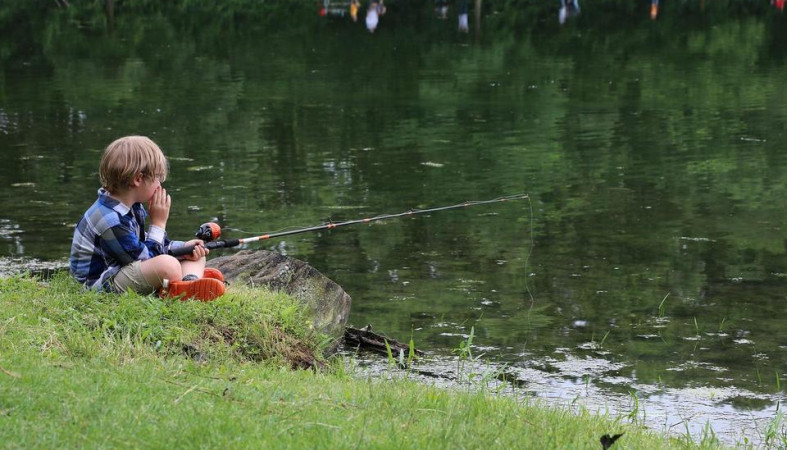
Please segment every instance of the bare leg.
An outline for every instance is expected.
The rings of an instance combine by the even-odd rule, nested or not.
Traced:
[[[187,260],[180,261],[182,275],[185,276],[191,274],[198,276],[199,278],[203,278],[204,270],[206,263],[206,258],[202,257],[195,261]]]
[[[148,283],[155,288],[161,287],[163,279],[167,279],[171,281],[180,281],[183,275],[180,262],[176,258],[169,255],[160,255],[141,262],[141,267],[142,273]]]

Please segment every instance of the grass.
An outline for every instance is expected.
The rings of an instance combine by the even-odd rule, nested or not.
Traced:
[[[660,303],[658,307],[658,317],[660,318],[664,318],[666,314],[666,310],[665,303],[670,294],[669,291],[665,296]]]
[[[303,316],[295,302],[284,295],[270,294],[261,300],[249,289],[234,289],[232,293],[210,303],[195,302],[163,301],[153,296],[141,296],[131,293],[120,295],[85,292],[67,276],[60,275],[47,285],[22,278],[12,278],[1,281],[2,307],[0,329],[11,344],[23,342],[39,349],[43,357],[106,357],[118,362],[140,357],[159,358],[187,354],[201,358],[210,358],[220,362],[229,360],[248,361],[272,360],[292,366],[307,366],[321,363],[314,355],[319,353],[318,337],[310,333],[309,320]]]
[[[694,448],[714,445],[665,438],[619,418],[602,417],[582,411],[546,407],[533,398],[497,397],[484,390],[455,392],[407,380],[359,379],[350,368],[351,362],[338,357],[324,362],[319,356],[325,343],[322,337],[313,333],[292,298],[232,287],[224,297],[212,303],[174,302],[128,294],[118,296],[83,292],[69,279],[58,277],[47,286],[27,278],[0,279],[0,448],[195,448],[523,448],[599,448],[601,435],[626,432],[613,448]],[[321,370],[292,370],[306,361]]]

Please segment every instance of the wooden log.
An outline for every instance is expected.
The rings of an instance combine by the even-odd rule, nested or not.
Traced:
[[[391,353],[394,358],[403,353],[405,356],[409,356],[410,349],[410,345],[385,336],[385,335],[376,333],[371,330],[371,324],[361,329],[350,327],[345,327],[344,342],[346,346],[374,351],[388,356],[388,347],[390,347]],[[416,348],[413,348],[414,354],[419,357],[424,355],[424,352]]]

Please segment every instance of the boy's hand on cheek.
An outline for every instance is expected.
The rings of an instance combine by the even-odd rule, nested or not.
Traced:
[[[167,194],[165,189],[163,187],[156,190],[149,201],[148,206],[148,211],[151,219],[152,225],[154,225],[165,229],[169,214],[171,203],[171,197]]]

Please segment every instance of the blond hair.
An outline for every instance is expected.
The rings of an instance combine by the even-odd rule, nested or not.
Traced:
[[[117,139],[105,149],[101,159],[99,171],[100,181],[103,188],[112,194],[123,192],[129,188],[137,176],[141,174],[146,181],[159,178],[161,182],[165,181],[168,171],[168,164],[166,158],[160,148],[149,138],[142,136],[128,136]]]

